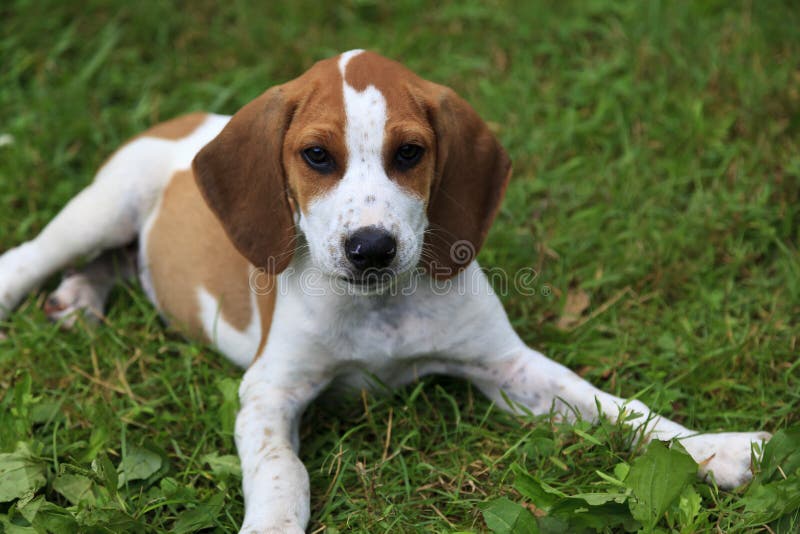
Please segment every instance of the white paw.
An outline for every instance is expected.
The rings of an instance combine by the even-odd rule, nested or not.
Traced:
[[[0,319],[6,317],[16,306],[25,294],[34,286],[37,281],[28,268],[35,260],[35,254],[31,245],[27,243],[11,249],[0,255]]]
[[[747,482],[752,478],[751,461],[751,445],[755,443],[763,449],[763,444],[771,438],[771,434],[764,432],[757,432],[735,433],[726,433],[703,434],[681,439],[681,443],[700,466],[699,475],[705,478],[710,471],[719,487],[725,489],[731,489],[739,486]]]
[[[54,292],[49,295],[45,302],[44,310],[48,318],[54,322],[59,321],[62,328],[71,329],[81,313],[91,322],[97,322],[102,318],[103,310],[103,296],[99,294],[88,278],[81,274],[73,274],[65,278]]]
[[[294,523],[285,523],[281,526],[267,525],[259,525],[247,524],[243,525],[238,534],[305,534],[305,530],[296,524]]]

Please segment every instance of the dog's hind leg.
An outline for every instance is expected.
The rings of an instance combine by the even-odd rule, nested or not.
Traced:
[[[36,238],[4,253],[0,258],[0,319],[10,312],[26,294],[35,289],[51,275],[83,258],[93,258],[106,250],[125,246],[134,241],[145,217],[156,203],[164,184],[171,173],[169,166],[174,144],[154,139],[136,139],[121,149],[102,167],[94,181],[69,202]]]
[[[133,242],[150,214],[157,205],[164,187],[176,171],[189,169],[194,155],[223,128],[229,117],[193,113],[155,126],[119,149],[99,171],[94,181],[69,202],[36,238],[4,253],[0,258],[0,319],[6,316],[26,294],[36,288],[51,275],[83,258],[92,259],[106,250],[122,247]]]
[[[49,319],[60,322],[62,328],[71,329],[82,313],[85,320],[92,323],[99,321],[104,315],[105,303],[112,288],[118,281],[132,279],[136,273],[136,247],[132,246],[113,250],[104,253],[79,270],[67,272],[56,290],[49,295],[45,302],[44,309]]]

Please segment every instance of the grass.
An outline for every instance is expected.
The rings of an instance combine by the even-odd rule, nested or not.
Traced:
[[[483,265],[513,270],[533,266],[539,275],[536,295],[504,294],[506,308],[522,338],[609,392],[639,399],[683,424],[703,430],[778,430],[800,422],[800,259],[800,70],[800,14],[791,1],[724,2],[496,1],[379,3],[351,0],[327,7],[315,2],[167,3],[17,1],[0,6],[0,132],[13,142],[0,146],[0,251],[33,237],[123,141],[151,124],[197,108],[230,114],[270,85],[295,77],[319,58],[362,46],[401,60],[424,77],[452,86],[493,124],[515,163],[514,179],[481,258]],[[242,514],[241,480],[230,461],[238,370],[208,348],[186,342],[164,328],[136,285],[118,288],[112,297],[106,326],[62,333],[41,312],[42,294],[31,296],[5,325],[10,335],[0,346],[0,452],[25,442],[48,479],[35,499],[54,532],[75,527],[62,511],[72,503],[83,531],[236,530]],[[621,461],[630,461],[626,430],[605,424],[597,430],[505,415],[466,384],[441,377],[392,394],[313,404],[304,420],[302,457],[312,477],[312,532],[485,532],[479,505],[502,495],[518,501],[511,465],[521,465],[543,481],[570,494],[588,492]],[[740,532],[760,529],[746,524],[740,492],[702,491],[702,512],[690,531]],[[150,461],[142,479],[114,483],[114,470],[126,458]],[[94,477],[93,499],[75,498],[79,476]],[[573,310],[579,318],[560,323],[566,304],[586,295],[590,304]],[[0,515],[23,525],[18,504],[0,504]],[[119,470],[135,478],[131,464]],[[580,437],[591,431],[599,444]]]

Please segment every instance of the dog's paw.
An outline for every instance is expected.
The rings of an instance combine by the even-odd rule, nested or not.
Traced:
[[[749,432],[745,433],[725,433],[701,434],[679,440],[699,465],[699,476],[706,477],[712,472],[717,485],[724,489],[731,489],[739,486],[749,481],[752,477],[751,454],[753,444],[758,444],[756,451],[763,449],[763,444],[772,437],[768,432]]]
[[[293,523],[287,523],[280,526],[269,525],[271,526],[261,526],[246,524],[240,529],[239,534],[305,534],[305,529]]]
[[[29,268],[36,260],[35,252],[30,244],[24,244],[7,251],[0,256],[0,319],[6,317],[16,306],[25,294],[29,291],[36,281]]]
[[[81,274],[74,274],[65,278],[56,290],[47,297],[44,306],[45,313],[49,319],[55,322],[60,322],[61,328],[72,329],[81,313],[88,322],[96,323],[102,318],[103,298],[98,292],[87,277]]]
[[[13,282],[15,273],[8,261],[4,262],[5,256],[0,256],[0,319],[7,317],[16,305],[18,298],[17,291],[14,290]]]

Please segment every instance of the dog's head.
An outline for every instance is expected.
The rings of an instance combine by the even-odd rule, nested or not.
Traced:
[[[299,78],[269,90],[237,112],[222,132],[196,155],[193,165],[198,186],[237,249],[255,266],[276,274],[288,267],[297,246],[297,231],[303,233],[314,265],[328,275],[363,285],[367,273],[395,276],[421,265],[435,278],[449,278],[470,263],[484,241],[511,174],[509,157],[473,109],[450,89],[421,79],[399,64],[371,52],[353,51],[317,63]]]

